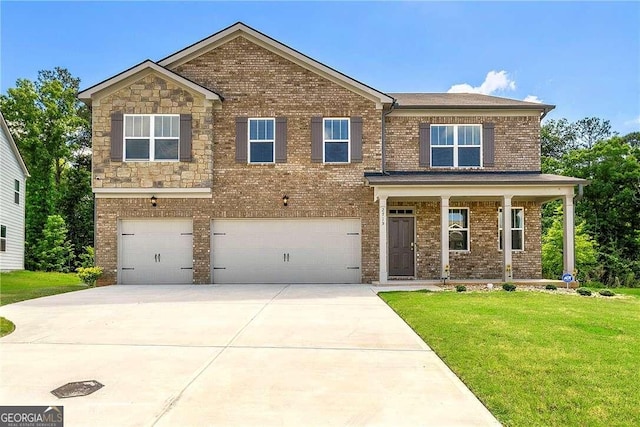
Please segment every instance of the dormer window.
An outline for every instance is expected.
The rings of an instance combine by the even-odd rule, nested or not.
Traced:
[[[430,125],[431,157],[431,167],[457,167],[461,168],[476,167],[482,167],[482,156],[481,152],[482,142],[481,138],[482,132],[482,125]]]

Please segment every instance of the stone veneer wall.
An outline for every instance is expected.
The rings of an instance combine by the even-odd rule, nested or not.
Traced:
[[[469,207],[470,252],[450,252],[451,279],[500,279],[502,275],[502,253],[498,245],[498,208],[502,205],[498,202],[462,202],[450,201],[450,207]],[[440,280],[440,202],[395,202],[389,201],[389,208],[400,206],[410,206],[415,208],[417,241],[418,249],[416,256],[416,278],[428,280]],[[525,212],[524,251],[513,251],[513,267],[514,279],[537,279],[542,277],[541,256],[541,205],[534,202],[521,202],[513,201],[513,207],[523,207]]]
[[[482,116],[460,117],[431,116],[411,117],[395,116],[392,114],[386,118],[386,164],[387,170],[409,171],[428,170],[444,171],[449,170],[460,170],[449,168],[428,168],[419,166],[419,123],[444,124],[479,124],[490,122],[495,124],[495,166],[479,169],[467,169],[482,171],[540,171],[540,145],[539,141],[540,119],[536,116]]]

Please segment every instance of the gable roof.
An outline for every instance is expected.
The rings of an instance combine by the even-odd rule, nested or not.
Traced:
[[[262,47],[303,67],[359,94],[383,104],[390,104],[394,101],[393,97],[348,76],[268,36],[241,22],[238,22],[177,52],[158,61],[159,65],[169,68],[174,68],[215,48],[237,37],[242,36]]]
[[[390,93],[396,100],[396,108],[417,109],[432,109],[430,108],[445,109],[473,108],[486,109],[509,109],[540,110],[545,114],[555,108],[554,105],[538,103],[472,93]]]
[[[110,88],[117,87],[118,83],[122,83],[128,81],[146,71],[154,71],[181,85],[201,94],[207,99],[215,101],[221,101],[222,97],[218,94],[180,75],[157,64],[148,59],[116,75],[90,87],[78,93],[78,98],[88,104],[90,104],[95,94]]]
[[[0,110],[0,125],[5,135],[10,147],[12,150],[18,162],[26,177],[29,177],[30,175],[22,158],[19,151],[17,146],[12,136],[7,124]]]

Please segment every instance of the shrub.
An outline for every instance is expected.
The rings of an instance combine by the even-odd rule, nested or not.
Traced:
[[[504,283],[502,286],[502,287],[505,291],[512,292],[516,290],[516,285],[512,283]]]
[[[59,215],[52,215],[47,217],[47,221],[43,231],[43,238],[38,242],[37,253],[37,268],[42,271],[69,272],[72,259],[73,259],[73,247],[67,236],[68,230],[64,219]]]
[[[79,267],[93,267],[95,264],[95,252],[93,247],[91,246],[86,246],[85,248],[84,246],[85,252],[80,254],[78,258],[79,258]]]
[[[547,284],[545,287],[546,290],[550,290],[554,291],[557,290],[557,286],[553,284]]]
[[[610,297],[615,295],[615,293],[608,289],[603,289],[599,291],[599,294],[606,297]]]
[[[587,288],[583,287],[579,287],[581,288],[577,288],[576,291],[577,293],[583,296],[591,296],[592,294],[591,290]]]
[[[103,274],[103,270],[101,267],[79,267],[76,271],[80,279],[84,283],[90,286],[94,286],[99,277]]]
[[[462,285],[458,285],[455,288],[457,293],[458,292],[465,292],[467,290],[466,286]]]

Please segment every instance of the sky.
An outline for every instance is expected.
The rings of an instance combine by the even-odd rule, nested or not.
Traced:
[[[558,106],[546,117],[574,121],[587,117],[597,117],[610,121],[613,129],[622,135],[640,130],[640,2],[397,2],[393,1],[323,2],[215,2],[209,1],[175,2],[170,1],[108,2],[81,1],[67,2],[0,1],[0,93],[6,94],[18,78],[37,79],[37,71],[64,67],[81,80],[81,89],[94,85],[146,59],[157,61],[234,23],[240,21],[313,58],[383,92],[475,92],[523,100],[539,101]]]

